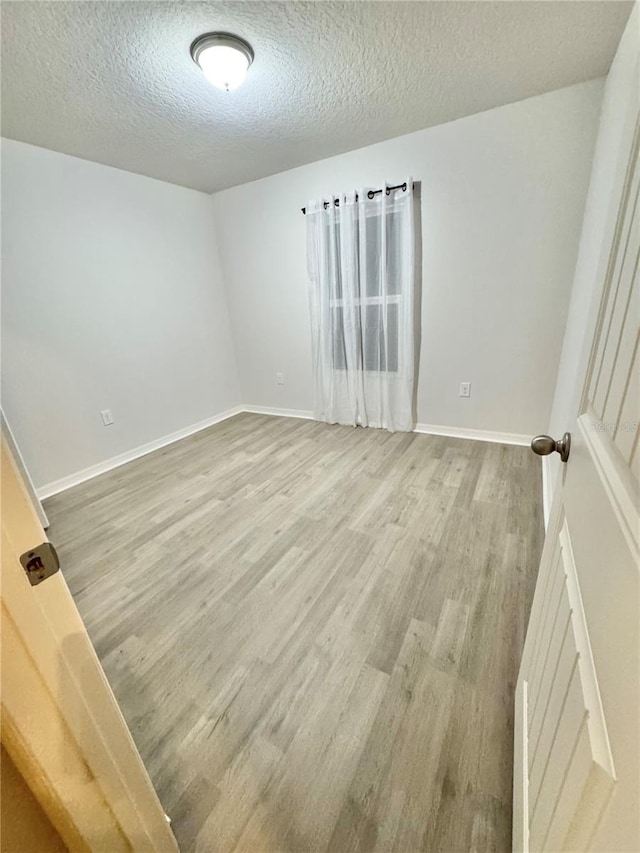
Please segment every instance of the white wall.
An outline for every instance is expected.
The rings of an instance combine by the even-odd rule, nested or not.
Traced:
[[[36,486],[41,486],[208,418],[241,402],[224,289],[219,269],[210,196],[201,193],[13,141],[2,140],[2,225],[3,229],[2,300],[3,407]],[[111,408],[116,422],[104,428],[98,412]]]
[[[603,251],[608,253],[612,236],[606,233],[606,222],[610,219],[608,212],[612,204],[617,205],[624,176],[624,159],[618,155],[623,140],[633,131],[640,87],[640,7],[636,4],[627,25],[605,84],[600,121],[570,302],[570,311],[567,323],[549,427],[550,434],[559,437],[564,431],[572,429],[582,390],[586,365],[584,351],[590,344],[603,284]],[[550,461],[551,480],[561,465],[554,455]]]
[[[603,81],[591,81],[348,153],[215,194],[213,199],[222,266],[225,277],[244,404],[303,410],[312,408],[311,368],[305,254],[305,224],[300,208],[311,198],[364,185],[401,181],[409,174],[421,182],[423,273],[422,347],[418,391],[418,420],[423,423],[505,433],[534,434],[546,428],[552,402],[600,106]],[[473,382],[471,399],[458,398],[458,384],[464,379]],[[275,384],[275,372],[285,373],[284,387]]]
[[[3,297],[2,311],[3,407],[36,485],[41,487],[208,419],[239,404],[309,411],[312,399],[303,206],[310,197],[412,175],[422,185],[423,311],[417,418],[424,424],[528,435],[547,426],[565,321],[603,84],[596,80],[375,145],[211,196],[13,141],[2,141]],[[460,380],[472,381],[471,399],[456,396]],[[112,408],[116,423],[104,428],[98,411]],[[285,385],[276,386],[275,372],[285,373]]]

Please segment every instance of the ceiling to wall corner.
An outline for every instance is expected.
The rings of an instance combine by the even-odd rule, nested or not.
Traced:
[[[626,2],[525,2],[272,2],[126,2],[2,1],[2,135],[209,193],[353,149],[606,74],[633,4]],[[256,58],[242,87],[229,93],[212,88],[188,55],[192,39],[212,29],[235,33],[251,42]]]

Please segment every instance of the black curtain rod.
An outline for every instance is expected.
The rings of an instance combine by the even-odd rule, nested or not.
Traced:
[[[401,189],[403,192],[407,190],[407,184],[405,181],[404,183],[386,188],[386,195],[389,195],[392,190]],[[369,190],[367,194],[368,198],[373,199],[375,195],[383,193],[383,189],[376,190]],[[339,207],[339,199],[334,199],[334,206]],[[327,209],[330,203],[328,202],[324,202],[324,209]],[[306,209],[304,206],[301,210],[303,214],[306,214]],[[358,196],[356,193],[355,199],[356,203],[358,200]]]

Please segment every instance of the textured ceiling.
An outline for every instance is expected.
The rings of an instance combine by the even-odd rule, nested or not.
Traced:
[[[2,3],[2,131],[5,136],[205,191],[214,191],[372,143],[606,74],[632,4],[624,2],[369,2],[103,2],[10,0]],[[211,88],[188,55],[192,39],[209,30],[233,31],[253,44],[256,59],[243,86],[230,94]]]

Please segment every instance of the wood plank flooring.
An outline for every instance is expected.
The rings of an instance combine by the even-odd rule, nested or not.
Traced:
[[[183,851],[203,853],[415,853],[423,851],[510,851],[514,686],[540,553],[542,537],[540,463],[527,448],[243,414],[48,500],[45,504],[65,575]]]

